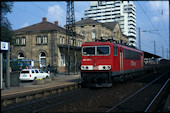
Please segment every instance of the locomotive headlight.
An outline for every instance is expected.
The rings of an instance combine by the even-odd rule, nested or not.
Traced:
[[[93,66],[91,65],[82,65],[81,68],[81,70],[93,70]]]
[[[110,70],[111,69],[111,65],[99,65],[99,68],[97,69],[102,70]]]
[[[112,69],[111,68],[111,66],[107,66],[108,70]]]
[[[82,71],[84,68],[84,66],[81,66]]]

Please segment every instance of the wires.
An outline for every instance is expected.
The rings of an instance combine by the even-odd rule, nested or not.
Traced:
[[[146,12],[139,3],[138,0],[137,2],[139,6],[142,10],[146,16],[150,23],[153,27],[156,31],[156,28],[150,19]],[[166,42],[164,38],[157,30],[158,35],[164,40],[164,42],[168,44],[167,41]]]

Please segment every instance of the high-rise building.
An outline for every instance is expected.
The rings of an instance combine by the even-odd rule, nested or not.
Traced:
[[[128,36],[129,41],[129,45],[137,46],[136,45],[136,11],[136,6],[131,2],[133,1],[91,1],[90,3],[90,7],[87,9],[85,9],[85,18],[89,18],[97,21],[102,23],[109,22],[115,22],[115,21],[119,22],[120,26],[121,29],[124,35]]]

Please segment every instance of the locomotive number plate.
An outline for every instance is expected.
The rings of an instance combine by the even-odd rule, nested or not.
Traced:
[[[91,59],[83,59],[83,61],[91,61]]]

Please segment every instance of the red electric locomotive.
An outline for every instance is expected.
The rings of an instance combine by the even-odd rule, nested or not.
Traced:
[[[108,42],[88,42],[90,43],[86,43],[82,44],[81,51],[81,76],[84,82],[85,84],[86,82],[89,86],[102,87],[108,87],[112,86],[113,81],[117,80],[118,79],[129,77],[131,76],[131,73],[136,73],[134,72],[142,71],[144,68],[143,52],[139,50],[126,46],[119,44]]]

